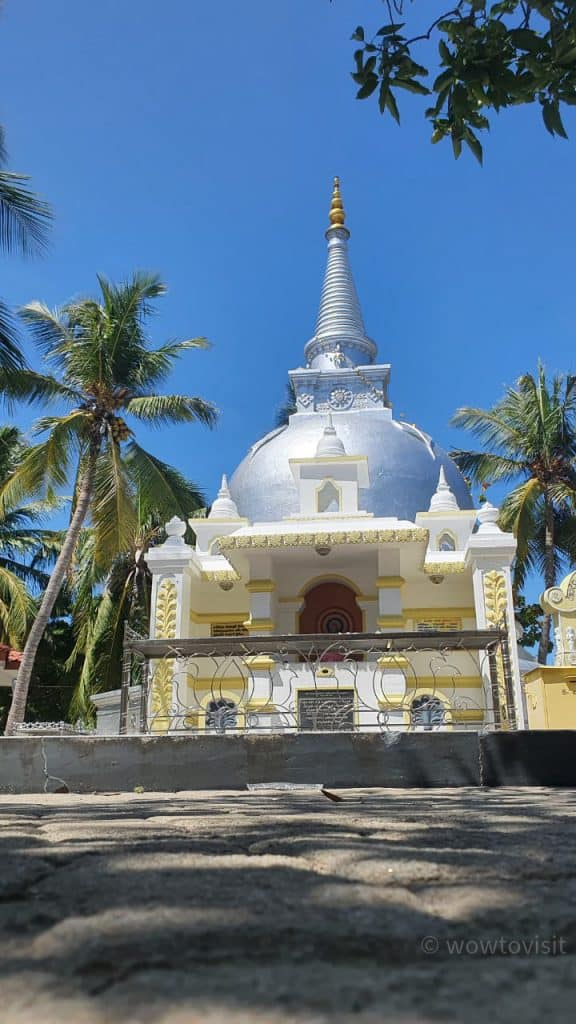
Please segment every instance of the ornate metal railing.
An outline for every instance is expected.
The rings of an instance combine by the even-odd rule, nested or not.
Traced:
[[[396,633],[198,638],[176,640],[144,639],[129,631],[125,637],[119,732],[233,734],[240,732],[348,731],[469,729],[483,730],[515,728],[516,716],[506,628],[499,630],[401,632]]]

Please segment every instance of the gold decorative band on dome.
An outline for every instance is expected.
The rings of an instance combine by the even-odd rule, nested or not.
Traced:
[[[339,177],[335,175],[334,180],[332,197],[329,216],[330,227],[344,227],[345,223],[345,213],[341,196]]]
[[[316,533],[259,534],[222,537],[219,543],[221,551],[245,548],[310,547],[350,544],[403,543],[412,542],[428,543],[429,533],[425,528],[400,529],[339,531]]]

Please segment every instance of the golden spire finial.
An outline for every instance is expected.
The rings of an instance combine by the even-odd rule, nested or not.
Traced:
[[[330,228],[339,228],[344,227],[345,221],[345,214],[341,197],[339,177],[337,175],[334,179],[333,191],[329,215]]]

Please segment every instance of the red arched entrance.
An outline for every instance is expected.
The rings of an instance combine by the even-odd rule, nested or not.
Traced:
[[[357,604],[355,595],[352,589],[344,584],[336,581],[326,581],[311,588],[306,595],[304,606],[299,619],[299,627],[302,634],[326,633],[333,634],[363,631],[362,611]]]

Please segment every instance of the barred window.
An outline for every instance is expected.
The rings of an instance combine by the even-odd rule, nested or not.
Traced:
[[[445,709],[441,701],[437,698],[430,695],[424,695],[412,701],[411,708],[411,722],[412,726],[423,728],[424,730],[429,731],[445,724]]]
[[[210,700],[206,710],[206,728],[222,733],[229,729],[235,729],[237,726],[237,704],[233,701],[224,699]]]

